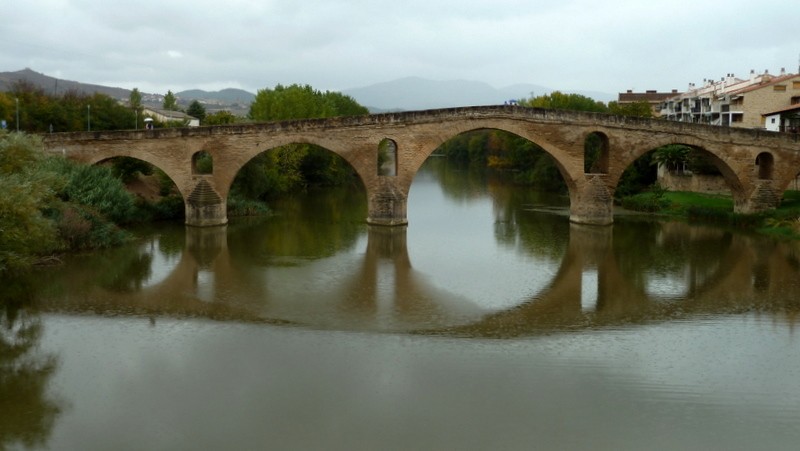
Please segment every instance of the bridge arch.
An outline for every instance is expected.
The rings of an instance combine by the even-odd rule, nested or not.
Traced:
[[[163,167],[157,159],[149,158],[145,155],[140,155],[134,156],[126,154],[126,155],[103,154],[101,155],[97,155],[93,158],[89,159],[86,163],[92,165],[112,164],[116,161],[122,158],[129,158],[146,163],[153,167],[154,169],[162,172],[172,183],[177,193],[185,203],[187,198],[187,193],[181,189],[181,187],[176,178],[176,174]]]
[[[554,139],[548,131],[548,125],[531,124],[520,118],[505,119],[501,120],[490,118],[473,118],[467,120],[455,121],[447,127],[447,135],[440,132],[426,146],[420,155],[425,156],[414,161],[411,170],[415,174],[424,162],[440,145],[461,134],[480,130],[496,130],[515,135],[535,144],[551,157],[567,187],[570,200],[570,220],[579,223],[606,225],[613,223],[612,200],[611,193],[606,185],[604,174],[584,174],[584,136],[580,134],[582,128],[568,128],[566,135],[556,134]],[[405,192],[408,193],[408,186],[404,186]]]
[[[321,158],[334,158],[340,161],[346,171],[351,171],[363,188],[365,184],[363,172],[365,168],[355,166],[351,155],[345,150],[327,147],[331,143],[309,139],[299,139],[291,142],[282,142],[277,145],[270,143],[266,146],[260,146],[248,152],[246,160],[242,159],[241,163],[235,166],[236,171],[231,174],[227,185],[222,192],[227,200],[234,185],[241,175],[242,177],[250,164],[259,164],[259,158],[265,159],[260,163],[269,164],[280,164],[281,160],[289,160],[289,165],[295,165],[295,170],[302,164],[312,165],[329,166],[330,161],[317,161]],[[305,150],[298,147],[308,145],[311,153],[299,154]],[[275,171],[279,172],[281,168],[277,166]],[[299,161],[305,157],[306,161]],[[268,161],[271,157],[274,161]]]
[[[606,224],[612,223],[611,197],[625,168],[646,152],[665,144],[682,143],[705,150],[715,156],[717,165],[734,193],[736,212],[747,213],[775,207],[777,189],[788,187],[800,168],[800,144],[789,135],[725,127],[569,111],[548,110],[505,105],[378,114],[363,116],[161,130],[59,133],[44,135],[43,141],[47,149],[83,162],[116,156],[133,156],[153,164],[175,181],[184,199],[196,192],[214,193],[206,201],[220,201],[216,205],[187,203],[187,223],[194,225],[219,225],[227,222],[224,203],[235,174],[256,154],[266,149],[293,142],[316,144],[341,156],[353,166],[364,184],[370,204],[369,222],[389,225],[406,224],[405,199],[413,176],[434,149],[454,135],[476,129],[505,130],[537,144],[552,156],[570,191],[570,220],[581,223]],[[608,171],[584,168],[587,135],[599,138],[608,138]],[[397,144],[397,176],[381,177],[376,169],[380,141],[386,137]],[[213,173],[203,174],[192,173],[192,155],[201,150],[207,150],[213,158]],[[756,155],[769,152],[774,159],[771,179],[760,179],[755,165]]]
[[[629,157],[623,160],[621,165],[614,172],[608,183],[616,189],[625,170],[637,160],[646,154],[668,145],[680,145],[690,148],[704,156],[720,173],[724,179],[734,199],[734,204],[746,202],[747,194],[744,182],[740,176],[741,168],[722,151],[711,143],[690,139],[682,139],[678,137],[666,137],[668,138],[655,139],[636,147],[629,153]]]
[[[576,162],[572,152],[555,144],[545,137],[543,133],[532,129],[523,121],[497,121],[489,119],[485,120],[471,120],[456,124],[448,130],[448,134],[444,135],[424,152],[425,157],[415,165],[413,172],[416,173],[424,162],[439,146],[461,134],[483,130],[489,131],[494,130],[505,132],[522,138],[536,145],[545,151],[553,160],[569,189],[576,188],[579,182],[583,177],[583,172],[576,168]]]

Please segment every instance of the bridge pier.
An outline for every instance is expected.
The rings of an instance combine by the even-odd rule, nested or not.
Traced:
[[[189,226],[203,227],[218,226],[228,224],[226,199],[220,196],[205,177],[195,177],[196,184],[194,188],[185,200],[185,224]]]
[[[407,225],[407,193],[398,187],[394,178],[386,177],[382,178],[377,188],[372,190],[368,189],[368,214],[367,223],[373,225],[392,226]]]
[[[570,221],[577,224],[600,225],[609,225],[613,223],[613,200],[608,188],[604,180],[605,175],[597,174],[586,174],[587,180],[583,185],[570,189]]]
[[[749,197],[744,203],[735,202],[734,207],[734,212],[742,214],[753,214],[779,207],[781,195],[776,192],[772,180],[757,180]]]

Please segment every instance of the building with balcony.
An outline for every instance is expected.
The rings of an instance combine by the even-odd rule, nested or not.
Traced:
[[[660,115],[665,119],[678,121],[747,128],[767,128],[767,114],[776,112],[796,104],[800,103],[800,74],[787,74],[783,68],[779,75],[770,75],[767,70],[762,74],[757,74],[752,70],[748,79],[738,79],[731,73],[717,81],[705,80],[700,88],[691,83],[687,91],[676,96],[668,98],[661,104]]]
[[[778,110],[763,114],[765,122],[765,129],[769,131],[796,133],[800,133],[800,101],[789,106]]]

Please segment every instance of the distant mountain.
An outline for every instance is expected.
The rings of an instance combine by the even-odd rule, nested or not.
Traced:
[[[13,72],[0,72],[0,92],[10,91],[15,83],[22,81],[30,83],[48,93],[55,94],[62,94],[71,90],[86,94],[100,93],[121,101],[129,101],[131,90],[127,89],[97,85],[59,79],[36,72],[28,68],[22,70]],[[189,90],[174,94],[179,98],[179,103],[187,105],[193,100],[197,100],[202,103],[207,105],[211,111],[225,109],[239,115],[245,115],[255,95],[243,90],[230,88],[214,92],[208,92],[201,90]],[[144,105],[159,107],[163,102],[163,94],[151,94],[142,92]]]
[[[212,92],[196,89],[182,91],[174,94],[180,99],[189,102],[193,100],[203,103],[233,104],[248,105],[255,99],[255,94],[239,89],[230,88]]]
[[[343,91],[343,93],[352,97],[360,104],[374,109],[387,110],[397,109],[406,110],[418,110],[464,106],[471,106],[501,104],[510,98],[508,92],[503,92],[492,87],[486,83],[466,80],[437,81],[414,77],[407,77],[395,80]],[[523,95],[528,96],[526,91]]]
[[[400,79],[342,91],[375,113],[398,111],[501,104],[509,100],[515,100],[549,94],[553,89],[535,84],[519,84],[498,89],[482,82],[462,80],[436,81],[417,77],[408,77]],[[25,80],[50,93],[62,94],[70,89],[86,94],[101,93],[122,101],[128,101],[131,91],[127,89],[97,85],[59,79],[42,74],[28,68],[15,72],[0,72],[0,92],[11,90],[14,84],[20,80]],[[246,115],[256,95],[244,90],[231,88],[212,92],[196,89],[175,93],[181,105],[188,105],[193,99],[205,105],[211,111],[226,109],[238,115]],[[564,91],[585,95],[599,101],[607,102],[616,99],[616,95],[606,93],[579,91]],[[163,95],[142,93],[146,104],[158,106],[163,102]]]
[[[0,72],[0,91],[10,91],[15,83],[21,80],[31,83],[49,93],[54,94],[61,94],[71,90],[86,94],[100,93],[105,94],[115,99],[128,100],[131,91],[127,89],[82,83],[75,81],[62,80],[39,73],[27,68],[22,70],[14,72]]]
[[[482,82],[463,80],[437,81],[416,77],[408,77],[363,87],[344,90],[343,93],[352,97],[360,104],[366,106],[373,112],[404,110],[417,110],[466,106],[494,105],[503,103],[509,100],[517,100],[551,93],[555,89],[533,84],[518,84],[499,89]],[[595,92],[565,91],[585,95],[599,101],[607,102],[616,99],[615,95]]]

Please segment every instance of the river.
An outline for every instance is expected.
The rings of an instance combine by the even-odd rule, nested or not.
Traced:
[[[6,304],[0,341],[0,449],[105,450],[261,449],[304,450],[493,450],[567,449],[618,450],[798,449],[800,431],[800,246],[721,228],[659,221],[619,212],[612,227],[587,227],[568,223],[567,200],[497,183],[482,173],[452,167],[433,157],[415,179],[408,198],[408,227],[368,227],[364,191],[340,189],[283,199],[269,218],[233,220],[226,228],[198,229],[163,223],[137,231],[142,240],[126,247],[66,258],[65,263],[1,285]]]

